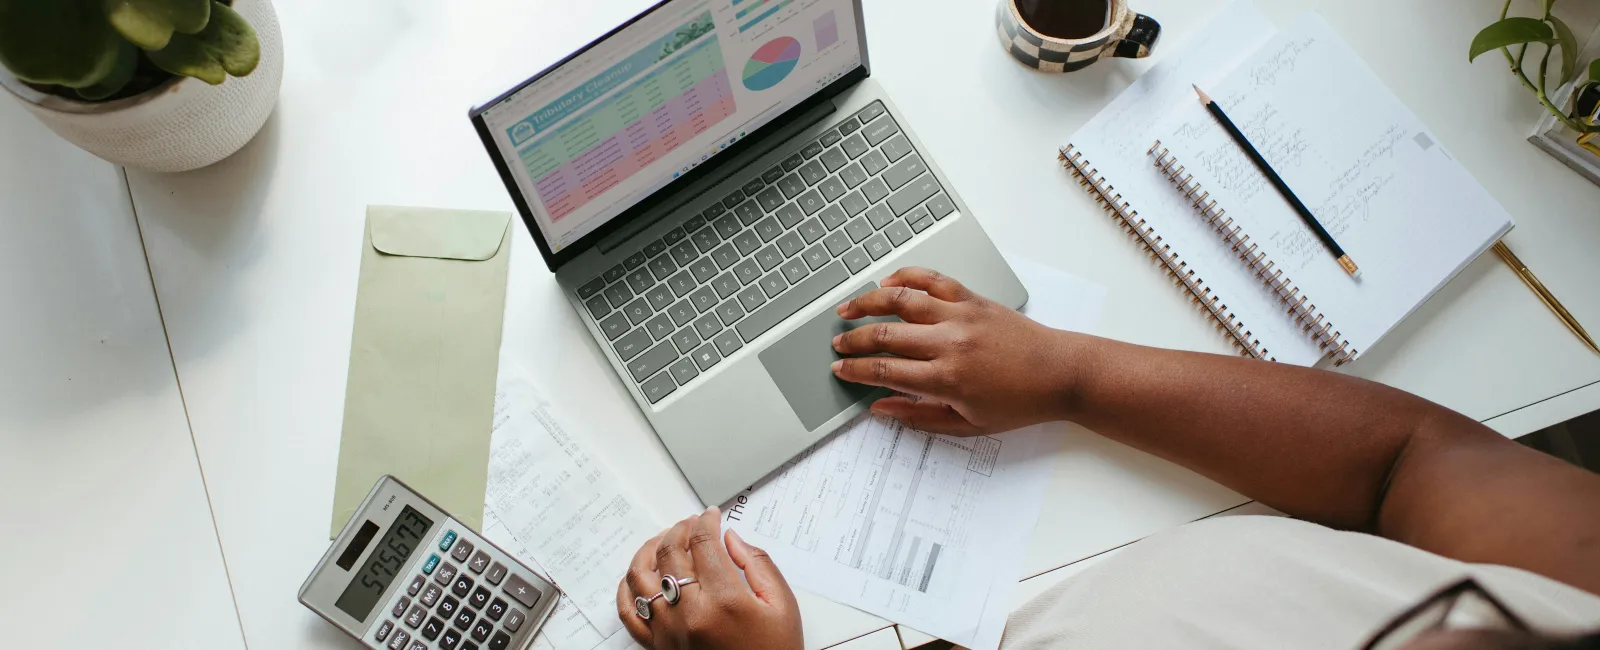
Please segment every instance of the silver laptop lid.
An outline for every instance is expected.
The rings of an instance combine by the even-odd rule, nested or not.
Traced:
[[[551,270],[591,246],[606,233],[640,215],[660,197],[707,174],[743,143],[867,74],[859,0],[666,0],[505,94],[471,111],[474,123]]]

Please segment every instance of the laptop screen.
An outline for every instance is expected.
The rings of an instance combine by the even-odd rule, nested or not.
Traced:
[[[668,0],[528,84],[479,110],[480,119],[553,254],[571,245],[861,65],[863,50],[857,23],[856,0]]]

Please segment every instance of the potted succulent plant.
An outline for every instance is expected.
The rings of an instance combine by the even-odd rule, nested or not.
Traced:
[[[1552,117],[1544,119],[1552,128],[1538,127],[1530,140],[1581,172],[1594,169],[1600,157],[1600,61],[1591,44],[1588,54],[1567,23],[1551,13],[1555,0],[1540,0],[1541,16],[1509,16],[1511,1],[1506,0],[1498,20],[1484,28],[1472,40],[1469,51],[1469,62],[1490,51],[1499,50],[1511,72]],[[1558,134],[1572,146],[1549,146],[1545,141]],[[1534,50],[1534,58],[1528,58],[1530,45],[1543,46]],[[1570,156],[1588,156],[1587,162]],[[1529,76],[1535,60],[1538,66]],[[1600,38],[1599,29],[1591,40]],[[1587,172],[1598,184],[1600,179]]]
[[[157,171],[182,171],[206,166],[232,154],[254,137],[273,110],[281,82],[282,50],[276,15],[268,0],[0,0],[0,83],[41,121],[67,140],[110,162]]]

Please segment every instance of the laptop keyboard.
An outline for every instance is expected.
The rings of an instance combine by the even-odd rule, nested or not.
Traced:
[[[881,102],[875,102],[800,147],[699,214],[624,258],[623,262],[580,286],[578,294],[649,401],[653,404],[691,382],[725,358],[852,277],[895,248],[903,246],[953,211],[955,206]]]

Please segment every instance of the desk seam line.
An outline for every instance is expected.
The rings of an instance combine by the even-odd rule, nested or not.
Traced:
[[[222,539],[214,505],[195,436],[194,430],[168,330],[143,231],[142,221],[139,216],[126,167],[120,167],[129,204],[135,223],[151,289],[175,381],[198,472],[200,476],[209,514],[211,518],[219,556],[223,563],[224,575],[228,588],[242,645],[247,650],[249,645],[235,588]]]
[[[1600,385],[1600,380],[1596,380],[1574,387],[1570,389],[1526,404],[1481,420],[1479,421],[1486,424],[1490,421],[1538,405],[1596,385]]]

